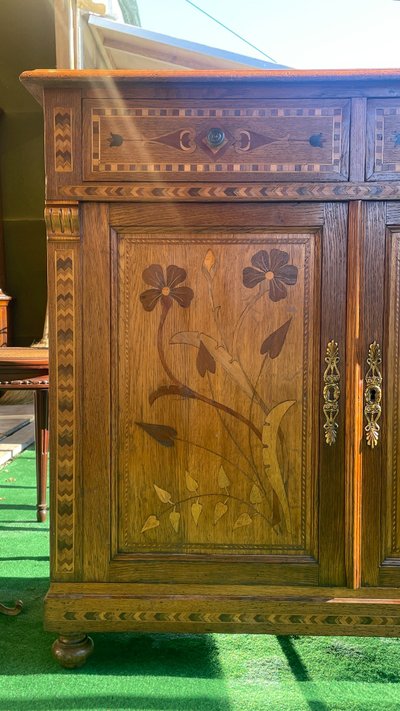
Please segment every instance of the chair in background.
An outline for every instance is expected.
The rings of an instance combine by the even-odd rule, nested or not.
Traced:
[[[37,520],[45,523],[48,509],[46,492],[47,486],[48,436],[48,390],[49,386],[48,349],[38,346],[22,348],[18,347],[0,347],[0,391],[19,390],[34,391],[35,420],[36,460],[37,506]]]

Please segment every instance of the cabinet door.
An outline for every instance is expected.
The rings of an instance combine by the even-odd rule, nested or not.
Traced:
[[[400,429],[399,424],[400,406],[400,210],[396,204],[372,204],[365,208],[366,224],[364,263],[364,316],[362,366],[364,377],[364,414],[362,447],[363,467],[363,569],[362,580],[365,585],[399,586],[400,582]]]
[[[109,224],[98,213],[108,208],[84,206],[83,277],[94,287],[83,297],[83,410],[85,433],[83,472],[85,545],[84,572],[86,579],[122,581],[203,583],[314,585],[319,584],[344,585],[344,456],[343,439],[346,260],[346,205],[189,205],[109,206]],[[99,256],[103,280],[110,279],[111,311],[105,284],[93,279],[94,251]],[[98,328],[111,342],[98,352]],[[332,341],[338,344],[339,360],[333,343],[327,360],[327,346]],[[112,376],[99,382],[98,375],[102,370]],[[103,414],[110,403],[110,416]]]

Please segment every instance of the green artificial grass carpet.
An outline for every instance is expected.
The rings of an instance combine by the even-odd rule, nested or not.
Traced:
[[[0,471],[0,601],[11,605],[17,597],[24,601],[24,611],[17,617],[0,616],[0,711],[51,711],[129,709],[137,711],[389,711],[400,710],[400,643],[394,639],[294,637],[231,635],[92,634],[96,650],[82,669],[71,671],[63,669],[51,658],[50,648],[55,636],[42,630],[43,599],[48,585],[48,524],[37,524],[35,513],[35,462],[33,450],[29,450]]]

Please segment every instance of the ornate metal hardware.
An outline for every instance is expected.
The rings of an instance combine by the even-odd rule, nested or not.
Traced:
[[[325,418],[324,428],[325,434],[325,441],[330,446],[335,443],[338,429],[338,424],[336,421],[339,411],[339,407],[340,389],[339,385],[340,379],[340,373],[338,368],[339,360],[339,355],[338,344],[332,340],[327,345],[325,360],[327,364],[323,377],[324,381],[323,395],[324,401],[323,410]]]
[[[365,385],[364,402],[365,400],[364,412],[367,422],[365,427],[366,439],[368,445],[373,448],[378,444],[380,429],[378,422],[381,416],[382,410],[381,404],[382,396],[382,376],[380,371],[381,359],[381,351],[378,343],[375,340],[369,347],[367,362],[369,367],[366,373],[365,380]]]
[[[215,147],[219,146],[223,143],[225,139],[225,135],[224,131],[220,128],[215,127],[210,129],[207,135],[207,141],[211,147]]]

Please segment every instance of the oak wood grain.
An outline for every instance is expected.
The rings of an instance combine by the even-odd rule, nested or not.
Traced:
[[[362,345],[361,352],[362,373],[363,381],[368,367],[366,362],[370,345],[374,340],[383,345],[384,324],[385,272],[385,226],[386,210],[384,204],[368,204],[365,223],[364,246],[362,269],[363,297],[363,329],[360,341]],[[363,436],[361,445],[363,468],[362,509],[362,585],[378,585],[379,567],[382,535],[381,524],[383,449],[384,445],[385,429],[383,422],[379,423],[384,433],[378,446],[372,449],[367,445],[364,428],[366,423],[364,418],[363,425]]]
[[[360,588],[361,576],[361,492],[362,470],[361,445],[363,434],[363,391],[362,387],[363,367],[360,348],[362,340],[363,324],[363,292],[361,288],[361,281],[366,209],[365,203],[357,202],[349,206],[348,258],[347,269],[347,310],[346,319],[347,323],[346,342],[346,427],[345,431],[346,441],[345,481],[346,491],[346,568],[348,585],[356,589]]]
[[[240,632],[379,635],[398,636],[400,621],[397,459],[400,446],[398,431],[398,326],[400,191],[397,162],[400,71],[288,72],[31,72],[21,78],[36,97],[43,94],[46,119],[47,223],[49,242],[49,281],[52,340],[50,358],[56,384],[52,397],[52,536],[51,587],[45,603],[45,627],[58,632],[67,647],[90,631]],[[369,345],[376,340],[382,348],[383,408],[377,447],[366,445],[363,391]],[[337,391],[327,386],[327,345],[338,346],[339,410],[335,443],[326,440],[327,404]],[[282,112],[281,135],[273,111]],[[306,136],[305,125],[318,127]]]
[[[110,250],[108,220],[108,205],[100,206],[88,205],[82,209],[82,226],[84,237],[82,248],[82,281],[85,286],[82,295],[83,344],[81,385],[82,405],[82,427],[81,436],[84,443],[82,462],[82,478],[84,514],[83,518],[84,556],[84,580],[104,580],[107,576],[109,556],[110,480],[110,346]]]

